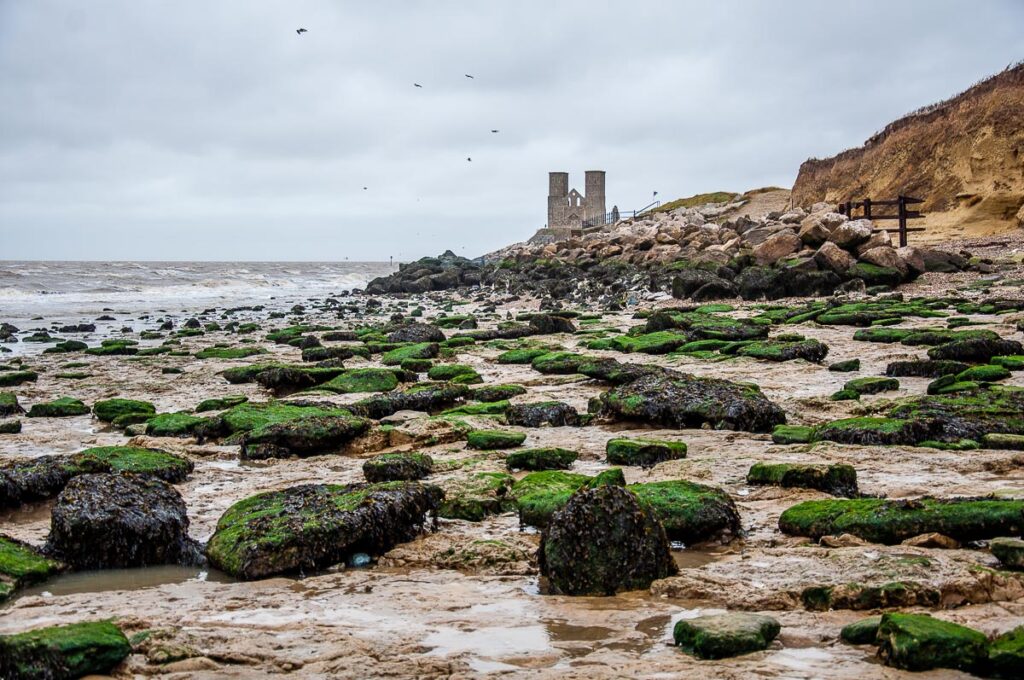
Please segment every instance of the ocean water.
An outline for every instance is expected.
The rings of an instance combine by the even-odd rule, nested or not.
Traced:
[[[214,307],[262,304],[280,306],[363,287],[373,278],[393,272],[398,266],[376,262],[86,262],[0,261],[0,322],[39,318],[69,322],[90,317],[111,310],[133,314],[158,310],[182,312]]]

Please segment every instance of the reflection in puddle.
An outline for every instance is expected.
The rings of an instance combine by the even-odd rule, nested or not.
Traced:
[[[734,553],[720,548],[718,549],[692,549],[672,550],[672,554],[677,566],[681,569],[686,569],[699,568],[720,560]]]
[[[476,654],[486,658],[521,655],[546,651],[550,648],[547,630],[542,624],[516,627],[490,627],[473,630],[464,630],[448,627],[439,628],[425,638],[421,644],[433,648],[429,654],[444,656],[463,653]]]
[[[49,521],[54,500],[50,500],[28,504],[12,509],[6,509],[0,513],[0,526],[16,525],[42,521]]]
[[[61,575],[38,585],[19,591],[14,599],[34,595],[41,595],[45,597],[112,591],[129,591],[191,581],[206,581],[222,583],[235,582],[235,579],[224,573],[208,567],[188,567],[176,565],[162,565],[132,569],[116,569],[74,572]]]

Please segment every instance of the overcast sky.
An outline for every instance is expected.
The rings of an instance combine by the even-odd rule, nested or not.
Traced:
[[[520,0],[443,2],[200,0],[0,0],[0,259],[13,259],[406,260],[451,249],[470,257],[525,238],[546,221],[547,171],[564,170],[581,191],[585,169],[606,169],[608,204],[628,210],[644,206],[655,189],[664,200],[700,192],[792,184],[801,161],[858,145],[896,116],[953,94],[1024,56],[1024,1],[837,2]]]

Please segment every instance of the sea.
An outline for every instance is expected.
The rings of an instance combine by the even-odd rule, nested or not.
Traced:
[[[90,322],[98,316],[113,313],[120,319],[156,312],[178,314],[194,313],[210,308],[260,305],[284,310],[313,298],[339,295],[356,288],[364,288],[371,279],[394,272],[398,265],[385,262],[184,262],[0,261],[0,320],[21,327],[57,322],[62,324]]]

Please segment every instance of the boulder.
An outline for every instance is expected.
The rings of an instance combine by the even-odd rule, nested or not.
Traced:
[[[578,455],[575,451],[554,447],[521,450],[509,453],[505,459],[506,465],[509,470],[541,471],[546,470],[569,470]]]
[[[989,547],[992,553],[999,561],[1004,568],[1017,570],[1024,569],[1024,540],[1019,538],[1005,537],[993,538],[989,543]]]
[[[688,653],[702,659],[720,659],[736,656],[766,649],[782,629],[779,622],[768,616],[744,612],[728,612],[723,614],[705,615],[678,621],[673,629],[674,643]]]
[[[785,230],[774,234],[753,248],[753,254],[758,264],[765,265],[774,263],[800,250],[802,243],[801,239],[791,230]]]
[[[827,241],[832,231],[824,225],[818,216],[812,216],[805,219],[798,235],[801,241],[806,245],[813,248],[817,248]]]
[[[196,564],[200,558],[199,547],[188,535],[189,522],[184,501],[176,490],[164,481],[152,477],[126,474],[87,474],[72,478],[61,492],[52,510],[51,527],[46,550],[76,569],[97,569],[135,567],[164,564]]]
[[[926,248],[920,250],[926,272],[955,273],[964,270],[968,265],[968,261],[963,257],[957,254],[935,249],[931,249]]]
[[[755,463],[747,473],[747,483],[753,485],[769,485],[787,488],[807,488],[819,490],[837,496],[856,497],[858,493],[856,471],[852,466],[845,464],[824,465],[787,463]]]
[[[621,591],[647,589],[653,581],[678,573],[664,530],[650,511],[644,509],[634,495],[619,486],[606,485],[574,494],[562,510],[556,512],[542,534],[538,558],[541,574],[547,577],[552,592],[570,595],[612,595]]]
[[[829,241],[846,250],[852,252],[860,245],[866,242],[870,239],[873,227],[872,223],[868,220],[861,219],[845,222],[833,229],[829,237]]]
[[[892,247],[892,241],[889,234],[886,230],[881,230],[872,234],[868,240],[856,247],[856,252],[858,256],[862,256],[867,251],[873,248],[880,247]]]
[[[436,513],[444,494],[438,487],[414,482],[389,482],[381,484],[357,484],[347,485],[307,484],[259,494],[234,504],[221,517],[206,549],[207,556],[213,565],[236,577],[248,580],[323,568],[345,561],[357,552],[380,555],[402,542],[413,539],[426,523],[428,514]]]
[[[545,314],[534,314],[529,321],[529,326],[535,334],[576,333],[576,329],[571,320],[562,317]]]
[[[926,614],[913,614],[890,612],[882,615],[877,634],[878,655],[885,665],[911,671],[921,671],[937,668],[955,669],[969,672],[979,670],[988,659],[988,640],[983,633],[961,625],[934,618]]]
[[[815,261],[820,268],[830,270],[840,275],[844,275],[856,261],[848,252],[834,243],[829,241],[824,243],[819,247],[814,256]]]
[[[926,264],[921,250],[912,246],[905,246],[897,249],[896,253],[903,262],[908,272],[915,277],[926,272],[927,270]]]
[[[396,481],[413,481],[425,478],[433,471],[433,459],[426,454],[407,452],[398,453],[384,453],[367,460],[363,463],[362,470],[367,481],[373,483]]]
[[[0,392],[0,418],[24,413],[24,409],[21,406],[16,395],[11,392]]]
[[[508,424],[525,427],[558,426],[575,426],[579,424],[579,415],[575,408],[563,402],[554,401],[535,403],[517,404],[508,408],[505,413]]]
[[[628,465],[644,467],[651,467],[665,461],[685,458],[687,453],[687,445],[683,442],[642,438],[612,438],[606,444],[606,459],[609,464],[616,465]]]
[[[909,271],[904,261],[899,256],[896,250],[889,246],[883,245],[866,250],[861,253],[860,258],[863,262],[867,262],[876,266],[899,271],[904,277]]]
[[[269,424],[251,430],[242,438],[242,459],[259,459],[285,457],[296,455],[302,457],[335,452],[342,446],[369,430],[371,423],[367,419],[349,415],[318,415]]]
[[[438,328],[432,325],[417,322],[413,322],[402,326],[391,332],[387,337],[388,342],[393,343],[424,343],[443,342],[446,338],[445,334]]]

